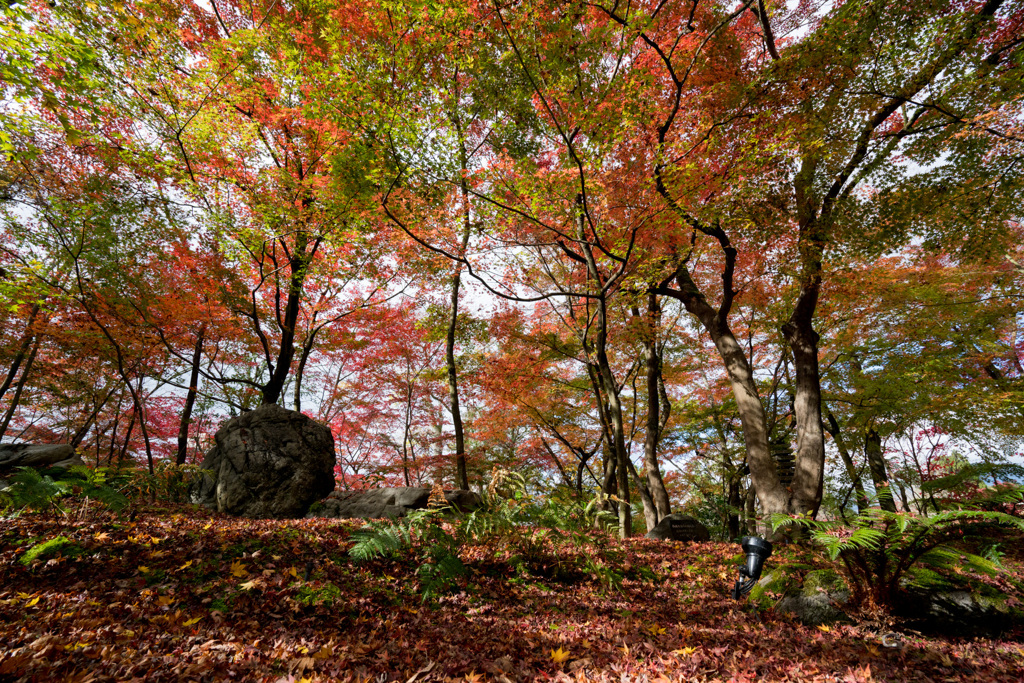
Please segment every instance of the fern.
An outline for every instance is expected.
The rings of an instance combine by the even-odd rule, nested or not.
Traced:
[[[1000,512],[968,509],[943,511],[928,517],[870,509],[844,524],[833,521],[819,521],[800,516],[773,515],[772,524],[775,531],[788,526],[800,527],[808,532],[811,541],[821,547],[832,561],[840,560],[853,592],[854,602],[869,609],[891,611],[905,576],[918,561],[925,560],[934,566],[952,566],[963,555],[942,545],[974,526],[1006,525],[1024,529],[1024,519]],[[989,573],[995,566],[980,557],[975,569],[981,573]]]
[[[408,528],[401,524],[393,524],[375,523],[353,532],[352,539],[356,542],[349,550],[349,556],[358,561],[364,561],[382,557],[392,556],[402,549],[412,545],[412,540]]]

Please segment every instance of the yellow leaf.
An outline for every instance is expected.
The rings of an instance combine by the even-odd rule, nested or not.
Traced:
[[[555,664],[560,664],[566,661],[570,656],[569,652],[560,647],[556,650],[550,650],[550,657]]]
[[[40,597],[37,596],[26,603],[26,606],[29,607],[36,605],[39,601]]]
[[[296,568],[294,567],[289,567],[285,574],[293,577],[297,579],[299,578],[299,575]]]
[[[312,655],[314,659],[326,659],[334,656],[334,650],[333,646],[329,645],[324,645],[319,651]]]
[[[212,522],[211,522],[207,524],[203,527],[204,532],[206,530],[209,530],[212,526]]]
[[[689,656],[697,651],[697,647],[684,647],[673,651],[671,653],[680,656]]]
[[[139,566],[138,569],[140,573],[145,574],[149,573],[151,571],[149,567],[147,566]]]
[[[231,566],[231,573],[234,577],[239,578],[246,576],[248,572],[245,567],[241,562],[236,560]]]
[[[193,560],[189,560],[180,567],[179,566],[178,571],[181,571],[193,565]]]
[[[164,606],[169,606],[173,601],[172,597],[166,596],[160,596],[157,601],[159,605]]]
[[[19,598],[23,599],[24,600],[29,600],[32,596],[33,595],[22,592],[18,592],[17,594]]]
[[[819,628],[817,629],[825,633],[829,633],[831,630],[829,626],[825,625],[820,625],[816,627]]]
[[[880,655],[880,650],[876,645],[869,643],[865,643],[867,649],[871,655],[878,656]]]
[[[147,556],[152,559],[157,559],[163,557],[168,553],[166,551],[158,550],[156,551],[151,551]]]
[[[251,590],[259,587],[258,579],[254,579],[240,584],[240,587],[245,590]]]
[[[190,619],[184,622],[183,623],[184,626],[191,626],[195,624],[201,620],[203,616],[199,616],[192,619]]]
[[[109,539],[109,534],[106,532],[101,532],[94,535],[95,540],[100,541],[104,541],[108,539]]]

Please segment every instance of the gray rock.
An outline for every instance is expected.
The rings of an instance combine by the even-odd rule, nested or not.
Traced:
[[[1011,606],[1005,596],[986,596],[964,590],[929,590],[916,586],[910,586],[902,596],[896,610],[898,615],[910,621],[918,630],[957,633],[969,632],[975,634],[997,635],[1006,630],[1024,625],[1024,612]]]
[[[26,466],[42,469],[53,467],[67,468],[76,465],[85,465],[84,461],[77,455],[73,446],[65,444],[44,444],[40,445],[24,444],[0,444],[0,472],[8,473],[17,467]]]
[[[645,536],[649,538],[663,540],[688,541],[705,542],[710,540],[710,533],[706,526],[692,516],[680,514],[673,514],[665,517]]]
[[[804,593],[788,594],[779,601],[775,608],[776,612],[793,614],[801,623],[810,626],[826,625],[850,620],[841,607],[849,598],[849,593],[840,592],[835,594],[825,593],[808,594]]]
[[[252,518],[302,518],[313,503],[334,490],[334,469],[336,461],[333,436],[328,428],[299,413],[274,405],[262,405],[256,409],[229,420],[215,434],[215,445],[206,456],[201,468],[211,471],[192,484],[189,495],[192,502],[209,506],[225,513]]]
[[[807,573],[801,585],[798,578],[777,569],[767,573],[760,579],[751,592],[749,599],[763,609],[772,609],[780,613],[790,614],[809,627],[851,621],[843,609],[850,598],[850,594],[838,574],[829,570],[820,570]],[[781,600],[776,596],[781,593]]]
[[[427,508],[431,489],[423,487],[394,487],[359,491],[335,491],[325,500],[319,503],[307,516],[312,517],[375,519],[382,518],[396,518],[405,516],[410,510]],[[445,491],[445,496],[450,506],[465,513],[478,508],[482,505],[482,498],[475,492],[463,490]]]

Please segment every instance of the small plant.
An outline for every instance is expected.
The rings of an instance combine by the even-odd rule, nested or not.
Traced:
[[[118,489],[129,499],[135,501],[163,501],[182,502],[188,500],[188,492],[190,484],[199,477],[209,472],[196,465],[178,465],[170,461],[160,461],[155,464],[152,475],[148,470],[133,467],[117,469],[110,472],[110,477]]]
[[[304,585],[299,588],[297,598],[298,602],[305,606],[314,606],[323,605],[332,606],[340,599],[342,594],[340,589],[332,583],[328,583],[323,586],[315,588],[309,585]]]
[[[30,467],[18,467],[9,487],[0,492],[0,506],[4,511],[13,510],[13,514],[17,515],[27,510],[54,512],[65,516],[69,513],[65,503],[76,501],[82,514],[86,511],[91,501],[97,501],[113,511],[123,510],[128,500],[113,486],[106,468],[91,468],[79,465],[66,469],[62,468],[40,472]]]
[[[929,516],[869,509],[845,523],[779,515],[772,516],[772,525],[775,530],[788,526],[797,526],[806,530],[812,542],[822,547],[830,560],[840,560],[851,591],[853,604],[868,612],[888,612],[892,610],[902,585],[912,567],[920,561],[939,569],[951,566],[963,555],[943,545],[960,537],[968,530],[993,525],[1007,525],[1024,529],[1024,520],[1004,513],[984,510],[950,510]],[[976,569],[985,573],[984,560],[978,557]]]
[[[397,554],[405,549],[412,549],[418,553],[420,564],[416,572],[421,581],[423,601],[429,600],[452,591],[466,573],[466,568],[457,555],[465,540],[464,529],[462,524],[446,525],[442,521],[447,508],[430,508],[412,511],[403,520],[371,522],[351,535],[355,542],[349,553],[354,560],[363,561]]]
[[[25,552],[19,560],[20,563],[26,567],[30,566],[34,561],[48,559],[58,555],[72,555],[81,552],[81,548],[68,538],[64,536],[57,536],[57,537],[36,543]]]

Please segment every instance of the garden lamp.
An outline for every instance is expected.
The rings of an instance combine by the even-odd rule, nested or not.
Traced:
[[[746,563],[739,568],[740,579],[736,581],[735,585],[732,591],[732,598],[736,599],[750,592],[754,585],[760,577],[764,563],[772,553],[772,544],[768,541],[759,537],[744,537],[741,541],[741,545],[746,554]]]

